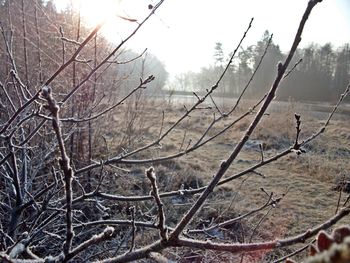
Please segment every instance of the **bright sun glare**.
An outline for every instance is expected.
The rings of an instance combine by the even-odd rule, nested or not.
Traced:
[[[93,27],[101,23],[104,23],[101,32],[107,39],[113,42],[119,40],[124,37],[127,32],[130,32],[130,27],[135,27],[137,21],[137,17],[133,17],[140,14],[137,13],[137,5],[131,5],[135,1],[111,0],[73,0],[72,2],[74,10],[80,10],[80,14],[83,22],[89,27]]]
[[[271,0],[265,1],[257,0],[245,1],[219,0],[215,1],[191,0],[167,0],[164,6],[160,8],[141,30],[128,43],[128,47],[136,52],[141,52],[146,48],[166,64],[167,70],[173,74],[177,74],[191,70],[196,71],[212,62],[212,55],[215,42],[222,42],[226,53],[230,52],[238,41],[250,18],[255,17],[253,27],[244,43],[245,46],[253,44],[260,39],[266,29],[274,34],[274,42],[278,44],[284,52],[288,50],[299,20],[308,0]],[[160,0],[55,0],[56,5],[62,10],[71,3],[76,11],[80,10],[81,17],[87,27],[92,28],[101,22],[105,22],[100,34],[112,43],[118,43],[126,38],[149,13],[148,4],[154,5]],[[349,33],[350,24],[348,6],[348,0],[327,1],[315,10],[308,24],[301,44],[305,46],[313,42],[321,44],[332,42],[335,46],[339,46],[349,41]]]
[[[93,0],[76,0],[76,8],[81,10],[80,11],[83,19],[91,26],[97,25],[99,23],[106,21],[115,19],[118,13],[119,5],[120,1],[112,0],[101,0],[97,1]]]

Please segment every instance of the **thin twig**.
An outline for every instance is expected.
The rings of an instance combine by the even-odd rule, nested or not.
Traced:
[[[64,259],[66,261],[68,261],[73,258],[80,253],[85,250],[94,245],[96,245],[106,240],[108,240],[112,238],[115,231],[113,227],[108,227],[104,229],[102,233],[92,236],[91,238],[85,241],[80,244],[75,248],[71,250],[69,254],[68,253]]]
[[[288,72],[284,75],[283,79],[286,79],[296,68],[302,61],[302,58],[300,58]]]
[[[165,224],[165,217],[164,206],[159,196],[159,193],[156,178],[155,172],[153,167],[150,167],[150,168],[146,170],[146,177],[150,180],[152,189],[152,195],[155,201],[158,208],[158,216],[159,220],[158,224],[159,232],[161,239],[165,241],[167,240],[167,230]]]
[[[314,240],[313,240],[310,242],[306,245],[305,245],[291,253],[272,262],[275,263],[284,262],[285,260],[294,256],[309,248],[311,244],[312,244],[316,241]]]
[[[63,250],[66,257],[70,252],[74,235],[72,216],[72,203],[73,193],[72,188],[73,170],[70,165],[70,161],[66,151],[62,135],[59,116],[59,107],[56,102],[53,98],[49,87],[42,87],[42,96],[46,99],[48,104],[47,107],[53,116],[52,121],[52,125],[56,135],[61,155],[59,162],[64,175],[65,184],[66,204],[66,239]]]
[[[132,252],[135,248],[136,229],[135,220],[135,206],[131,206],[130,208],[129,206],[129,210],[131,214],[132,220],[131,219],[132,224],[131,225],[132,229],[131,230],[132,236],[131,243],[130,247],[129,252]]]

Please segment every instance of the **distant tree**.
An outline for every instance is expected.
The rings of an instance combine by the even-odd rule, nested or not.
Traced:
[[[226,74],[224,77],[224,83],[226,83],[228,94],[229,92],[230,96],[236,96],[239,94],[238,77],[237,73],[238,67],[237,63],[238,59],[237,57],[234,57],[234,63],[233,63],[230,65]],[[226,59],[225,63],[228,63],[230,58],[231,58],[233,53],[231,52]]]
[[[278,62],[282,60],[283,56],[278,45],[275,45],[272,39],[270,44],[269,43],[271,35],[267,29],[263,35],[261,40],[257,42],[257,44],[252,47],[253,59],[253,68],[257,67],[267,45],[269,45],[269,47],[260,67],[256,74],[252,83],[251,96],[260,96],[265,93],[270,87],[274,78],[274,74],[271,72],[271,68],[276,68],[278,63]]]
[[[301,52],[301,56],[303,59],[303,61],[299,67],[300,69],[299,71],[292,74],[296,77],[287,81],[291,84],[287,91],[288,92],[288,96],[299,101],[302,100],[310,100],[310,98],[313,98],[314,89],[317,88],[319,83],[317,73],[317,65],[315,60],[317,51],[317,45],[312,44],[304,48]],[[297,82],[292,82],[297,78]],[[294,89],[290,89],[291,86]]]
[[[215,43],[214,54],[215,66],[217,66],[222,67],[224,62],[224,54],[222,44],[221,42],[217,42]]]
[[[327,43],[319,48],[318,51],[318,59],[317,64],[318,66],[317,73],[319,76],[319,86],[318,90],[315,90],[315,93],[319,93],[319,99],[325,101],[330,100],[331,98],[331,88],[334,72],[334,61],[335,55],[334,57],[333,49],[330,43]]]
[[[345,45],[338,49],[338,50],[335,55],[336,56],[335,61],[334,78],[332,86],[333,87],[332,94],[332,98],[334,99],[342,93],[342,91],[341,87],[342,87],[348,83],[350,79],[350,46],[349,44],[345,44]]]
[[[215,67],[211,66],[207,67],[202,67],[196,77],[196,81],[195,82],[197,83],[200,90],[205,91],[205,89],[207,89],[209,83],[209,86],[211,82],[211,78],[216,75],[217,71],[215,71]]]
[[[215,43],[214,52],[214,65],[212,68],[212,77],[217,78],[220,74],[222,72],[223,66],[225,62],[225,55],[223,50],[223,46],[221,42],[217,42]],[[222,94],[225,96],[230,89],[230,79],[228,75],[226,75],[223,80],[222,85],[219,91],[217,92]]]
[[[347,49],[347,45],[337,50],[333,50],[332,44],[328,43],[322,46],[311,44],[305,48],[297,50],[297,57],[302,58],[302,61],[298,67],[293,70],[293,72],[284,82],[278,98],[286,100],[286,99],[291,98],[300,101],[332,101],[339,97],[342,92],[340,86],[349,81],[349,68],[350,61]]]
[[[142,60],[138,62],[141,63],[141,78],[145,78],[153,73],[155,77],[155,80],[150,83],[149,87],[150,88],[145,91],[152,94],[153,93],[159,93],[165,85],[166,81],[168,77],[168,73],[164,64],[164,63],[159,60],[155,55],[148,53],[146,53],[142,58]]]
[[[185,91],[197,91],[198,87],[198,74],[195,73],[191,71],[189,71],[187,72],[181,73],[175,76],[175,80],[173,84],[174,84],[176,90]]]
[[[236,76],[237,74],[237,80],[238,92],[240,93],[241,91],[247,83],[250,77],[251,77],[253,64],[253,48],[254,47],[250,46],[249,47],[245,49],[243,48],[239,51],[238,56],[239,63],[237,69]]]
[[[139,82],[140,78],[143,78],[147,76],[152,72],[157,76],[154,81],[150,84],[145,92],[149,94],[160,93],[165,84],[168,77],[168,73],[164,65],[157,57],[150,53],[146,53],[139,59],[125,63],[131,59],[136,57],[140,55],[131,50],[127,50],[120,54],[116,62],[124,63],[122,66],[115,65],[115,74],[121,79],[126,80],[122,82],[124,86],[123,89],[125,94],[135,87]]]

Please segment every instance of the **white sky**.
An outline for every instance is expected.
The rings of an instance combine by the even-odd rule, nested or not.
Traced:
[[[282,51],[287,51],[290,47],[300,20],[307,4],[308,0],[174,0],[166,0],[151,19],[127,46],[141,52],[145,48],[158,57],[166,66],[168,72],[173,75],[190,70],[197,71],[203,66],[207,66],[213,62],[213,55],[215,42],[222,42],[226,53],[233,51],[252,17],[254,17],[253,27],[244,42],[244,46],[256,43],[262,36],[263,32],[267,29],[274,34],[274,42],[280,45]],[[303,35],[301,46],[305,46],[313,42],[321,44],[330,42],[337,46],[350,42],[350,0],[323,0],[323,2],[317,5],[311,15]],[[156,4],[157,0],[80,0],[83,7],[82,15],[91,23],[95,23],[101,16],[105,18],[116,14],[142,20],[148,12],[147,4]],[[117,42],[136,24],[118,18],[112,25],[106,25],[104,33],[109,40]],[[72,0],[55,0],[60,7],[66,2]]]

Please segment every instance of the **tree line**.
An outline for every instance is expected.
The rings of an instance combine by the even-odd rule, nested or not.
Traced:
[[[312,101],[333,101],[337,99],[343,91],[343,87],[349,82],[350,76],[350,45],[348,43],[336,48],[330,43],[320,45],[312,43],[306,47],[297,49],[295,57],[289,69],[293,68],[291,73],[281,84],[281,88],[277,94],[277,99],[281,100]],[[275,76],[270,68],[276,68],[279,62],[285,59],[286,55],[281,50],[279,46],[273,42],[270,32],[266,30],[261,38],[256,44],[241,48],[223,81],[220,93],[225,95],[236,96],[241,93],[255,71],[255,75],[247,89],[246,96],[252,98],[256,98],[266,93],[272,83]],[[217,77],[220,73],[230,54],[225,54],[223,50],[223,46],[220,41],[215,44],[213,57],[214,61],[210,66],[204,67],[197,73],[193,72],[187,72],[179,75],[175,78],[174,85],[175,89],[183,90],[189,87],[194,90],[203,91],[209,84],[211,79]]]

